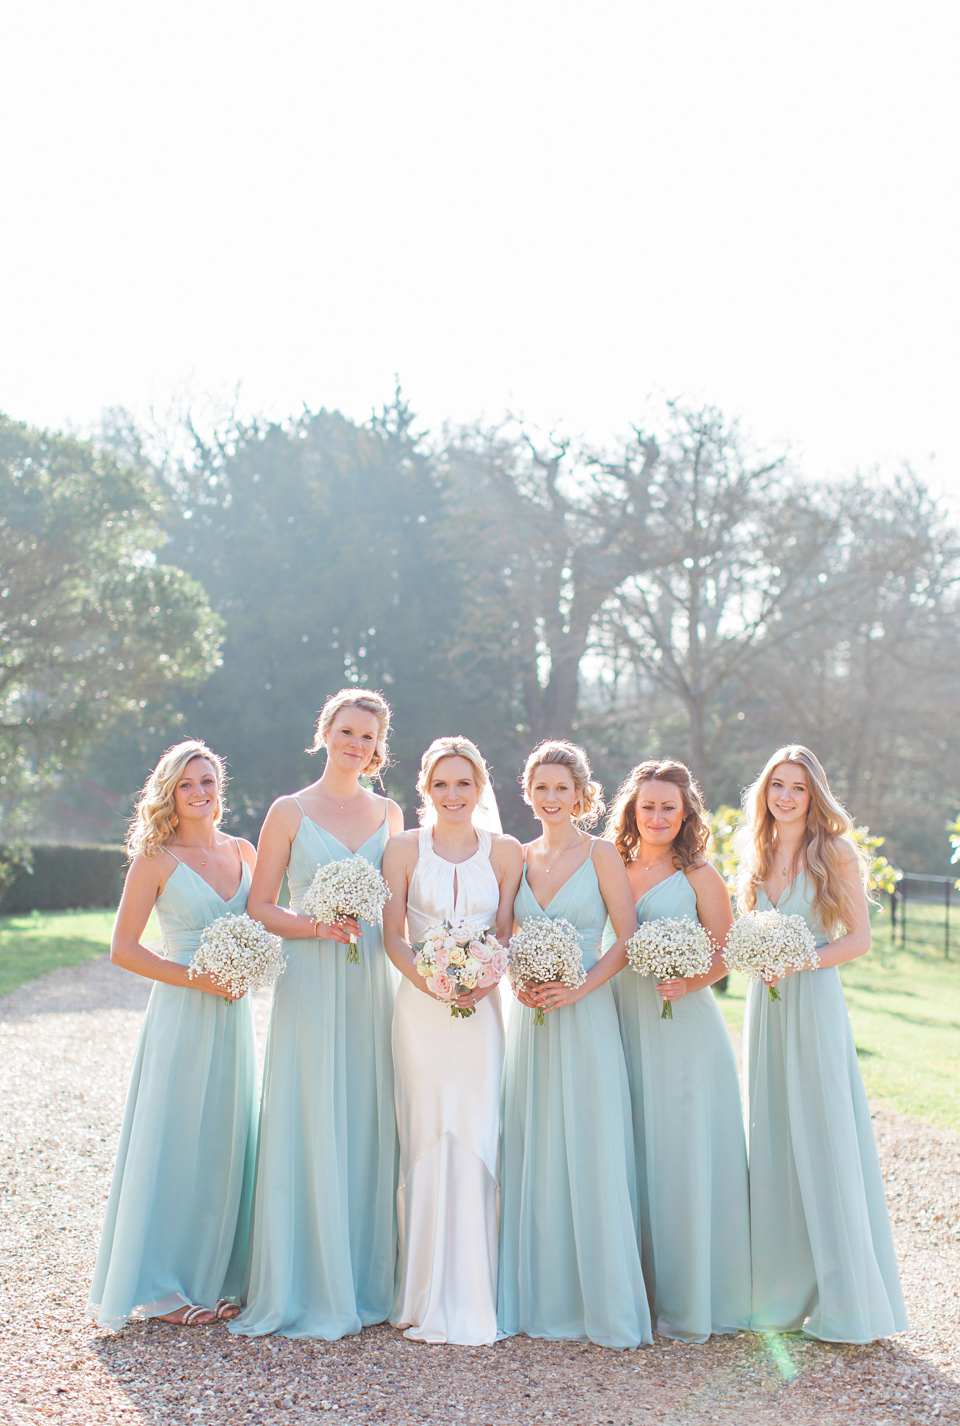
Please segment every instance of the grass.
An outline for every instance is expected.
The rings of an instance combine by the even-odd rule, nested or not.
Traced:
[[[929,919],[930,944],[909,943],[905,949],[891,944],[889,913],[876,913],[872,952],[840,969],[867,1094],[897,1110],[942,1126],[960,1129],[960,926],[951,960],[942,952],[942,908],[911,906],[909,923],[918,930],[924,915]],[[114,914],[112,910],[87,910],[0,917],[0,996],[51,970],[81,962],[108,952]],[[728,1026],[739,1033],[742,1025],[747,981],[732,974],[727,994],[718,997]],[[157,923],[152,916],[144,935],[147,941],[160,939]]]
[[[43,912],[36,911],[18,916],[0,917],[0,995],[6,995],[23,983],[60,967],[75,965],[108,952],[115,912],[108,909]],[[152,915],[144,934],[145,939],[157,941],[160,933],[155,919]]]
[[[888,911],[875,913],[873,946],[869,954],[842,967],[840,973],[852,1024],[859,1062],[868,1096],[892,1108],[941,1126],[960,1129],[960,926],[951,959],[944,958],[942,947],[942,908],[910,906],[911,922],[929,914],[929,943],[892,946]],[[729,1028],[741,1031],[747,981],[732,974],[727,994],[718,997]]]

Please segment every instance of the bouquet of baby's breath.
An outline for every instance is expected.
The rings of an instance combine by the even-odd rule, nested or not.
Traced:
[[[209,975],[238,998],[251,990],[263,988],[273,983],[285,967],[281,939],[270,933],[258,922],[244,913],[222,915],[203,929],[199,946],[188,968],[189,979],[202,974]],[[224,997],[230,1005],[233,999]]]
[[[453,1002],[462,992],[496,985],[507,969],[507,956],[494,934],[492,928],[483,930],[468,922],[460,922],[455,925],[447,920],[428,929],[423,940],[414,944],[417,973],[431,983],[431,990],[438,999]],[[460,1007],[451,1003],[451,1016],[466,1018],[474,1013],[476,1007]]]
[[[571,988],[579,987],[586,979],[579,937],[575,927],[565,918],[552,919],[546,916],[526,918],[510,941],[508,947],[509,975],[515,989],[527,984],[561,983]],[[543,1009],[538,1007],[534,1016],[534,1024],[542,1025],[546,1022]]]
[[[373,923],[379,920],[385,903],[391,893],[384,879],[372,864],[360,854],[319,866],[302,902],[302,909],[317,920],[329,924],[341,922],[348,917]],[[356,939],[351,935],[346,957],[348,963],[360,964]]]
[[[814,937],[805,919],[799,915],[782,915],[775,910],[747,912],[736,921],[726,943],[724,959],[728,969],[741,971],[752,980],[770,981],[779,979],[792,970],[817,969],[820,964]],[[775,985],[768,985],[770,1002],[781,998]]]
[[[687,978],[706,974],[712,966],[714,943],[708,932],[698,923],[689,918],[660,918],[643,923],[626,945],[628,965],[638,974],[654,976],[660,981],[676,977]],[[661,1018],[673,1018],[672,1002],[664,999]]]

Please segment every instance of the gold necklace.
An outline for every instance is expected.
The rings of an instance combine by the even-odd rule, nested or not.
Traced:
[[[201,866],[206,866],[206,862],[202,859],[201,860]],[[176,845],[180,845],[182,844],[176,843],[174,844]],[[182,849],[187,849],[184,847],[182,847]]]

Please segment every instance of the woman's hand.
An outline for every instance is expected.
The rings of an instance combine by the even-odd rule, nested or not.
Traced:
[[[534,998],[533,992],[540,987],[522,983],[513,987],[515,996],[520,1003],[527,1007],[535,1010],[540,1008],[538,1000]]]
[[[474,1008],[487,996],[498,989],[499,982],[492,985],[463,992],[457,999],[455,1003],[459,1008]]]
[[[569,987],[559,982],[551,982],[529,987],[532,996],[534,996],[534,1007],[547,1012],[573,1004],[580,1000],[586,992],[585,984],[575,988]]]
[[[190,978],[187,983],[189,988],[196,989],[209,994],[214,994],[226,1000],[235,1001],[241,998],[245,992],[237,992],[229,990],[209,974],[204,973]]]
[[[686,980],[678,976],[661,981],[657,986],[658,992],[663,999],[669,1001],[676,1001],[681,999],[687,992]]]
[[[359,923],[353,918],[347,917],[343,921],[332,923],[315,922],[315,928],[317,939],[328,939],[347,944],[352,938],[359,939],[362,933]]]

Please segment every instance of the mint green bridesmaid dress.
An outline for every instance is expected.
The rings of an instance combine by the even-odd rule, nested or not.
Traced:
[[[653,1340],[637,1241],[637,1196],[629,1091],[613,994],[608,982],[573,1004],[547,1013],[543,1026],[534,1025],[534,1011],[515,1002],[509,1018],[503,1092],[498,1320],[501,1333],[555,1339],[587,1340],[612,1348],[633,1348]],[[544,911],[535,900],[524,873],[514,906],[518,924],[531,917],[567,918],[579,932],[586,970],[596,962],[607,917],[590,849],[590,858],[566,881]]]
[[[256,1043],[249,997],[227,1004],[222,996],[156,981],[153,986],[138,1042],[87,1312],[100,1326],[120,1329],[135,1310],[147,1316],[167,1315],[190,1303],[213,1309],[221,1298],[239,1300],[244,1278],[256,1145]],[[166,956],[185,966],[192,960],[204,928],[220,916],[244,912],[252,875],[245,861],[237,893],[226,902],[191,868],[181,861],[169,877],[155,903]]]
[[[280,1334],[334,1340],[388,1318],[393,1300],[397,1240],[396,1203],[398,1160],[391,1039],[396,974],[386,955],[380,926],[361,922],[360,965],[346,963],[346,945],[329,940],[285,940],[286,969],[276,983],[264,1068],[257,1167],[245,1311],[228,1326],[242,1335]],[[287,866],[291,908],[297,910],[318,866],[352,855],[333,835],[303,814]],[[386,820],[358,850],[379,870],[388,834]]]
[[[754,1327],[759,1330],[798,1331],[825,1341],[863,1343],[908,1329],[875,1140],[838,971],[833,967],[794,973],[777,984],[781,1000],[770,1002],[766,986],[758,982],[749,986],[744,1027],[744,1049],[750,1171]],[[805,873],[798,875],[774,908],[760,887],[756,908],[804,917],[821,947],[828,939],[812,911],[813,887]]]
[[[627,967],[613,981],[631,1095],[639,1193],[641,1256],[655,1330],[660,1336],[701,1343],[713,1333],[731,1333],[749,1326],[751,1294],[747,1159],[737,1065],[732,1042],[713,991],[709,987],[688,993],[673,1003],[673,1019],[661,1019],[662,1002],[655,977],[639,975]],[[679,870],[650,889],[636,904],[639,923],[668,918],[698,920],[695,892],[684,872]]]

